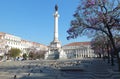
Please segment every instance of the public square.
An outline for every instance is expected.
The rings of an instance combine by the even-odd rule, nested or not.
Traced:
[[[62,1],[54,0],[34,0],[36,1],[30,0],[12,0],[4,1],[0,0],[0,4],[1,2],[0,22],[1,29],[0,34],[0,79],[120,79],[120,0],[70,0],[72,1],[66,0]],[[70,40],[71,39],[77,39],[75,40]]]
[[[0,78],[3,79],[120,79],[120,73],[118,72],[117,71],[117,64],[114,64],[116,65],[112,67],[111,65],[106,62],[108,61],[103,61],[103,59],[95,58],[87,58],[85,59],[80,59],[64,60],[34,60],[18,61],[10,61],[0,62]],[[71,67],[71,69],[77,68],[78,70],[65,70],[63,71],[59,69],[63,67],[67,69],[67,68]],[[79,70],[80,68],[82,70]]]

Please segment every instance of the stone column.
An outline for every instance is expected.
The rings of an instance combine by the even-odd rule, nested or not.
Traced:
[[[56,4],[55,8],[54,19],[54,41],[57,42],[58,40],[58,20],[59,16],[58,11],[58,6]]]

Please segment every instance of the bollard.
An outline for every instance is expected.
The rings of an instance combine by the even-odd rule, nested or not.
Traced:
[[[14,75],[14,79],[17,79],[17,77],[18,76]]]
[[[28,76],[30,76],[30,73],[28,73]]]

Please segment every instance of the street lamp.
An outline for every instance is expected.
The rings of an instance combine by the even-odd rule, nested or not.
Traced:
[[[5,47],[5,59],[9,58],[7,57],[8,55],[8,50],[9,46],[7,44]]]

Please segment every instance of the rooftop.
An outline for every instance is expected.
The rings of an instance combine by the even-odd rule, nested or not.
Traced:
[[[63,46],[77,46],[86,45],[90,45],[90,42],[72,42],[74,43],[70,43],[66,45]]]

